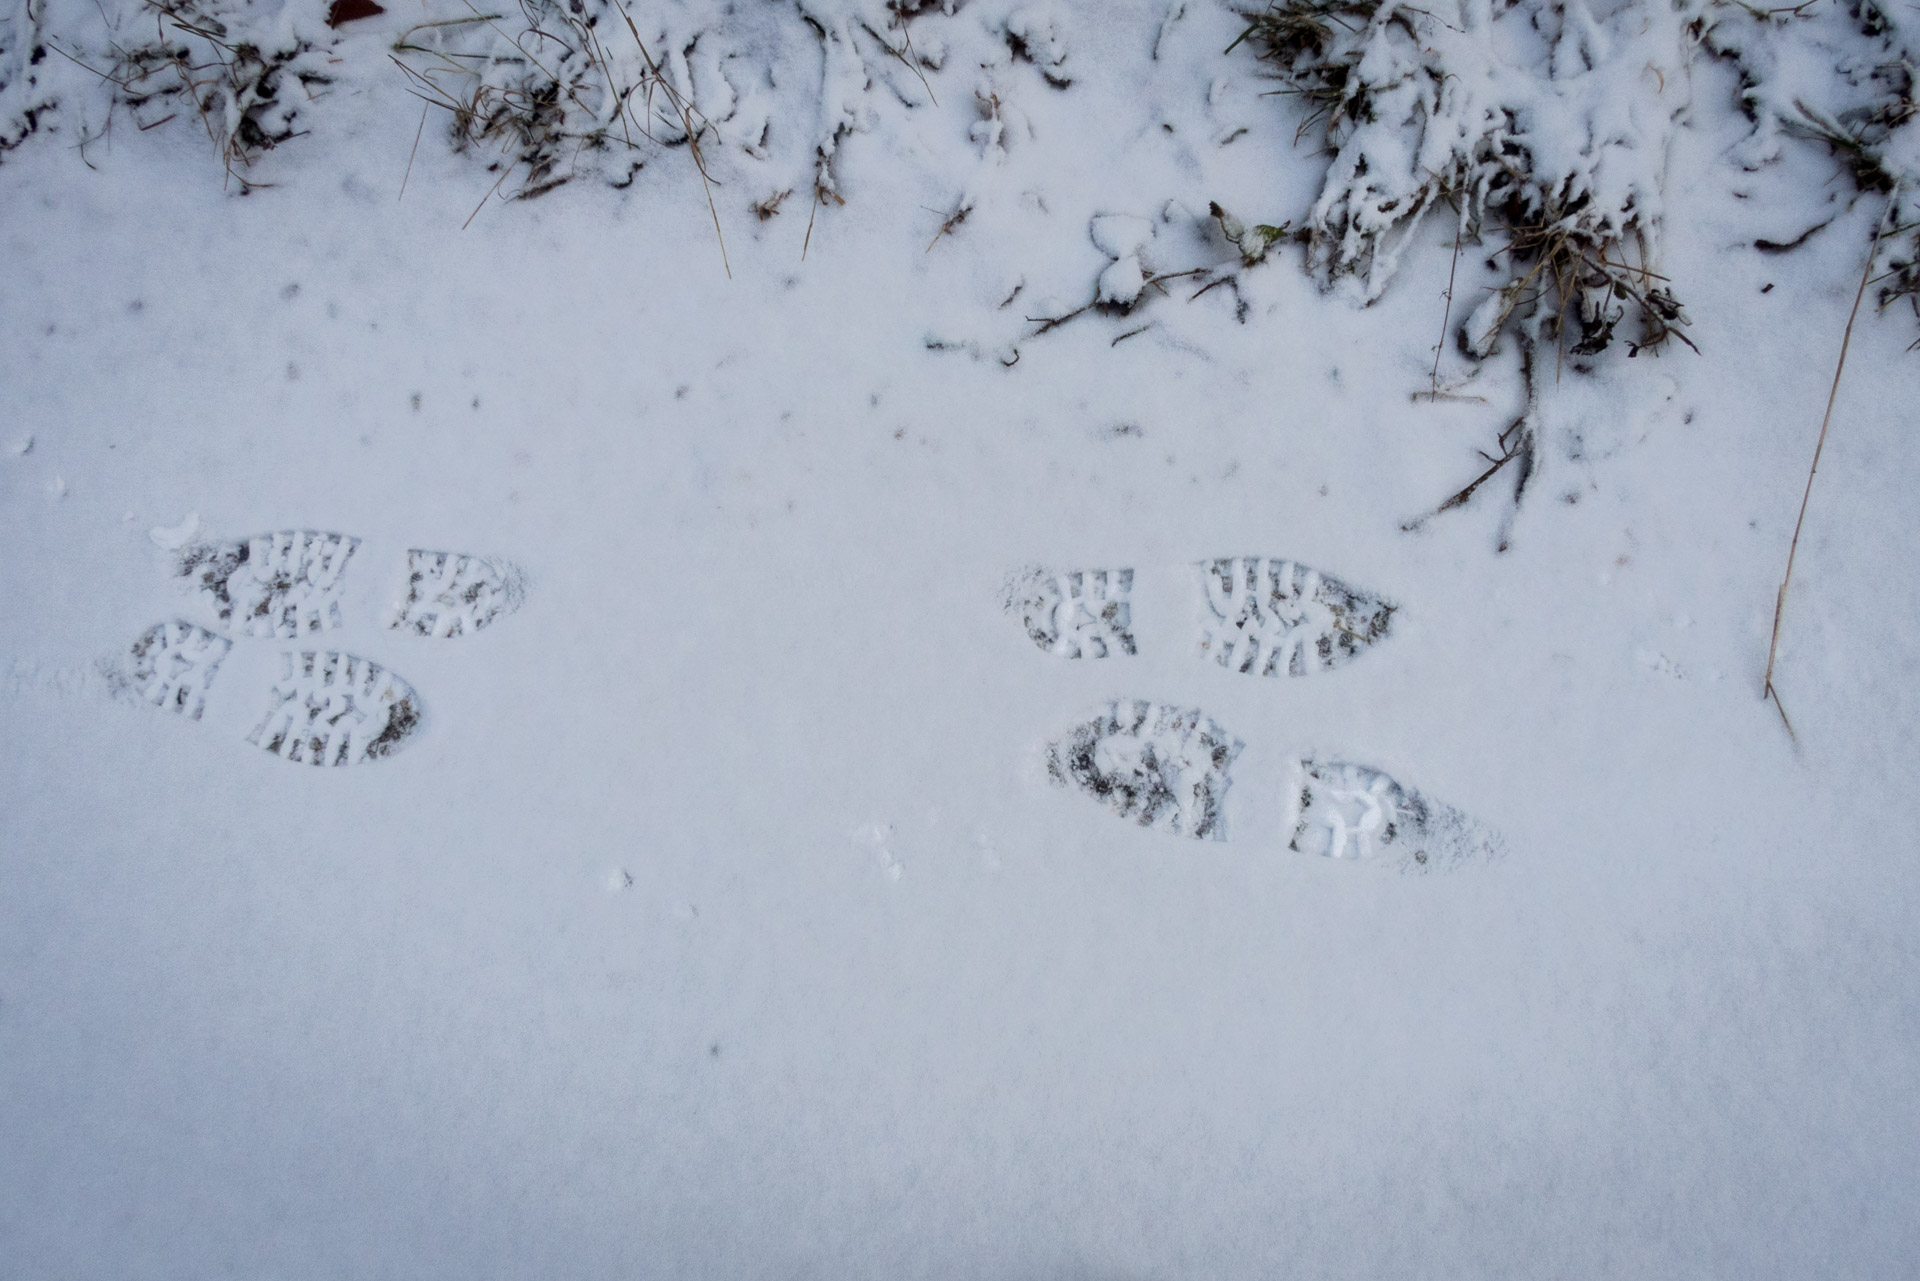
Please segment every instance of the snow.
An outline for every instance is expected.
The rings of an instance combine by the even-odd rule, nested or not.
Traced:
[[[502,179],[421,116],[384,54],[413,11],[342,28],[336,84],[232,187],[199,122],[114,130],[79,154],[74,114],[0,162],[0,442],[0,1136],[0,1256],[22,1277],[1198,1276],[1901,1276],[1920,1245],[1905,1193],[1920,1169],[1914,786],[1920,775],[1920,558],[1909,317],[1862,311],[1804,533],[1775,676],[1795,736],[1760,694],[1779,576],[1855,287],[1883,208],[1807,149],[1747,171],[1735,68],[1700,59],[1662,171],[1663,260],[1700,348],[1542,365],[1540,469],[1516,515],[1504,485],[1425,522],[1523,406],[1517,356],[1436,355],[1456,223],[1422,224],[1372,306],[1323,294],[1291,240],[1229,243],[1210,201],[1264,227],[1313,210],[1327,173],[1217,7],[1149,4],[931,7],[912,32],[947,50],[924,86],[855,27],[856,6],[803,6],[842,25],[751,86],[762,27],[738,28],[732,118],[768,111],[764,159],[725,139],[706,151],[731,277],[688,148],[657,146],[630,187],[611,161],[533,202],[482,199]],[[1507,278],[1484,249],[1459,255],[1451,324]],[[1756,227],[1785,238],[1828,220],[1791,255],[1755,250]],[[1132,260],[1143,284],[1124,305],[1106,275]],[[810,197],[823,138],[836,202]]]

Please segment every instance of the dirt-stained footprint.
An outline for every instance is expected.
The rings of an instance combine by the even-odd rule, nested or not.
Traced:
[[[1201,710],[1135,700],[1116,700],[1098,715],[1083,721],[1049,747],[1048,772],[1057,784],[1072,787],[1140,826],[1201,840],[1222,840],[1226,834],[1223,808],[1230,782],[1229,770],[1243,745]]]
[[[155,529],[151,539],[173,554],[172,570],[210,615],[215,628],[182,619],[147,628],[118,662],[109,664],[111,689],[196,721],[205,714],[215,673],[246,640],[294,640],[358,626],[441,640],[473,635],[517,611],[526,599],[526,575],[505,559],[451,551],[407,549],[404,572],[383,575],[393,586],[388,613],[355,598],[348,588],[354,577],[383,568],[368,568],[361,538],[324,530],[288,529],[241,538],[193,540],[200,523],[194,514],[177,529]],[[254,671],[266,709],[254,718],[244,740],[290,762],[333,767],[385,760],[418,737],[427,723],[424,701],[413,685],[382,661],[344,648],[280,651],[275,675]]]
[[[1417,871],[1437,871],[1498,858],[1504,850],[1498,836],[1461,812],[1371,767],[1346,761],[1256,753],[1248,757],[1254,773],[1252,802],[1236,823],[1265,831],[1265,839],[1297,853]],[[1228,839],[1227,802],[1233,769],[1246,746],[1203,711],[1190,705],[1122,697],[1047,745],[1047,770],[1054,784],[1073,789],[1142,827],[1197,840]],[[1196,563],[1202,602],[1199,652],[1226,671],[1272,677],[1308,675],[1344,666],[1387,637],[1398,606],[1329,574],[1278,557],[1224,557]],[[1069,659],[1138,653],[1133,627],[1134,569],[1058,570],[1035,568],[1010,577],[1003,599],[1039,649]],[[1235,830],[1237,839],[1262,839],[1257,831]]]
[[[1136,653],[1130,601],[1134,573],[1130,568],[1071,570],[1030,567],[1010,578],[1002,600],[1007,610],[1018,615],[1030,639],[1043,651],[1065,658],[1098,658]]]
[[[1287,822],[1289,848],[1297,852],[1336,859],[1379,863],[1405,872],[1449,870],[1470,863],[1494,860],[1502,854],[1501,840],[1461,812],[1400,783],[1380,769],[1349,762],[1302,759],[1293,767]]]
[[[1201,562],[1198,567],[1206,607],[1199,651],[1228,670],[1264,676],[1302,676],[1344,665],[1386,636],[1396,607],[1371,593],[1290,560],[1268,557],[1233,557]]]

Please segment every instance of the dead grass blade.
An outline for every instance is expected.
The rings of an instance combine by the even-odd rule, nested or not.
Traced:
[[[1862,270],[1861,281],[1846,324],[1827,403],[1792,537],[1786,567],[1776,595],[1776,606],[1763,685],[1763,700],[1772,699],[1791,737],[1795,737],[1773,681],[1786,601],[1814,481],[1827,438],[1855,324],[1882,240],[1892,224],[1901,186],[1896,183],[1891,192]]]
[[[712,182],[700,149],[699,132],[694,125],[691,106],[682,94],[664,78],[657,63],[646,46],[631,16],[622,0],[615,0],[654,83],[660,86],[680,115],[691,155],[702,182],[723,260],[723,269],[730,281],[731,273],[724,237],[712,191]]]
[[[431,103],[423,106],[420,123],[416,132],[416,136],[409,154],[409,158],[403,180],[396,198],[396,204],[403,197],[413,166],[419,143],[424,131],[424,126]]]

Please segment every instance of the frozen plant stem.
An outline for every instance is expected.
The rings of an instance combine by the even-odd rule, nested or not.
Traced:
[[[423,104],[422,116],[403,176],[403,180],[396,198],[396,203],[403,198],[413,165],[420,139],[424,131],[424,126],[431,104]]]
[[[1430,398],[1437,402],[1439,397],[1438,371],[1450,321],[1451,307],[1454,295],[1456,276],[1465,219],[1464,213],[1457,224],[1449,273],[1440,337],[1435,346],[1435,358],[1430,380]]]
[[[462,226],[461,231],[466,230],[485,207],[488,200],[499,191],[515,166],[510,164],[503,170],[500,178],[479,203]]]
[[[1826,408],[1790,544],[1787,565],[1777,592],[1775,613],[1763,686],[1763,699],[1772,698],[1790,737],[1796,737],[1773,683],[1773,677],[1786,600],[1812,487],[1827,437],[1857,315],[1877,257],[1878,248],[1892,221],[1900,192],[1900,184],[1896,183],[1888,196],[1886,206],[1867,255],[1861,278],[1845,329]]]

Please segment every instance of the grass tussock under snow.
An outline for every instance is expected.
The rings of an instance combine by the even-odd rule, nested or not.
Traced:
[[[1795,144],[1828,150],[1858,192],[1891,202],[1872,271],[1880,303],[1920,303],[1920,141],[1914,125],[1915,24],[1907,8],[1868,0],[1815,0],[1787,9],[1711,0],[1280,0],[1242,11],[1244,30],[1211,64],[1224,73],[1253,59],[1294,128],[1294,154],[1261,161],[1278,167],[1318,156],[1324,169],[1310,207],[1250,225],[1215,203],[1212,242],[1229,260],[1150,266],[1151,220],[1114,214],[1091,229],[1110,261],[1082,304],[1038,309],[1033,337],[1090,312],[1127,315],[1185,277],[1201,292],[1231,286],[1285,243],[1303,243],[1305,269],[1323,285],[1371,304],[1388,290],[1431,214],[1452,220],[1455,263],[1468,252],[1493,266],[1495,285],[1470,305],[1449,287],[1442,327],[1471,365],[1516,345],[1526,398],[1477,477],[1438,508],[1457,506],[1509,468],[1517,500],[1536,470],[1542,389],[1619,345],[1631,356],[1689,340],[1687,314],[1664,259],[1670,155],[1675,132],[1697,112],[1695,70],[1702,56],[1731,62],[1750,131],[1736,158],[1750,169],[1769,165]],[[761,221],[805,204],[808,222],[850,198],[841,161],[855,136],[929,118],[990,167],[1021,128],[1020,93],[1071,93],[1083,72],[1072,36],[1086,14],[1066,4],[981,0],[531,0],[480,8],[466,0],[433,0],[367,39],[317,11],[271,0],[37,0],[0,16],[0,154],[39,134],[70,133],[80,157],[116,130],[204,130],[230,185],[242,193],[268,180],[267,153],[322,128],[337,81],[397,76],[422,103],[421,122],[497,175],[492,193],[527,200],[587,178],[627,187],[654,163],[682,156],[699,173],[725,254],[713,165],[762,194],[749,207]],[[953,199],[928,247],[962,226],[979,198],[970,183]],[[1144,65],[1191,8],[1170,4]],[[1139,190],[1136,210],[1195,194]]]

